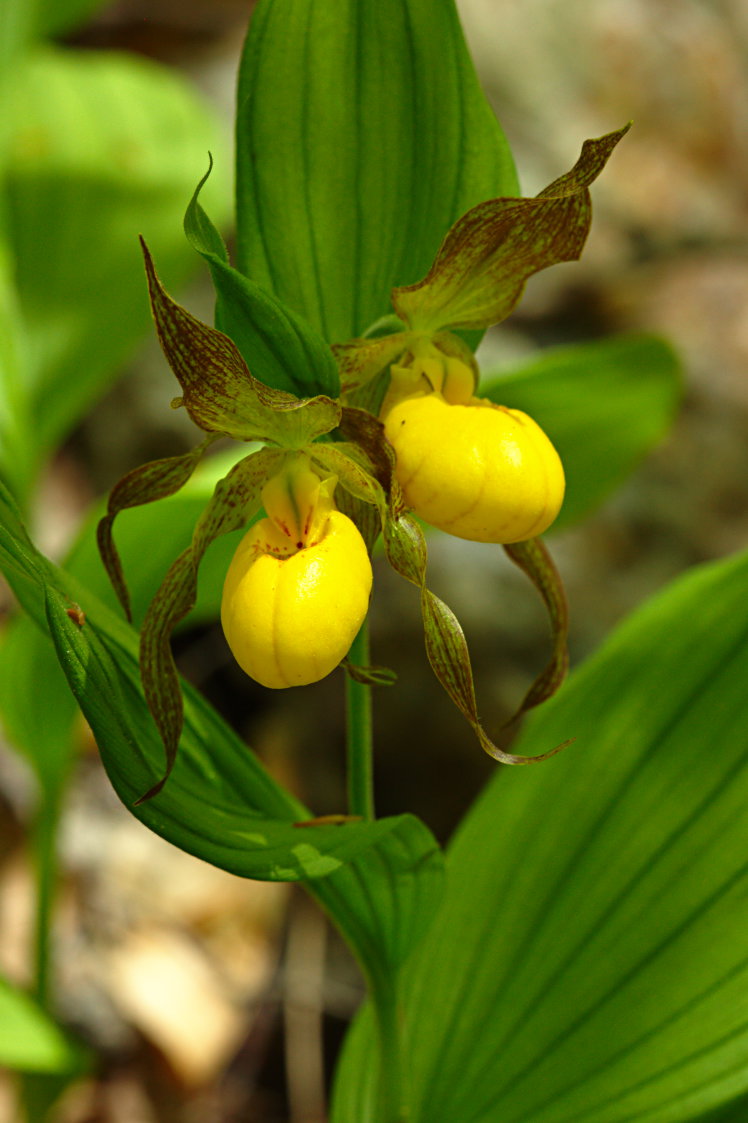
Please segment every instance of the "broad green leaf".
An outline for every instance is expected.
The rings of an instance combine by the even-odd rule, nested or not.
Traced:
[[[139,231],[148,237],[171,284],[187,274],[195,261],[179,227],[182,212],[208,148],[222,149],[218,128],[194,93],[170,72],[145,60],[107,54],[46,51],[35,53],[15,79],[5,110],[14,123],[7,180],[7,209],[20,303],[28,341],[28,379],[34,417],[33,452],[38,461],[69,429],[120,367],[148,326],[147,300],[137,241]],[[212,206],[222,217],[226,209],[218,200]],[[218,180],[215,185],[219,201],[222,193]]]
[[[29,540],[10,496],[0,487],[0,566],[23,606],[41,628],[49,630],[68,681],[94,733],[108,774],[119,797],[143,823],[177,846],[237,875],[265,880],[305,880],[329,875],[360,855],[369,854],[392,833],[401,841],[383,845],[389,877],[395,885],[410,878],[412,869],[430,862],[437,845],[425,827],[409,816],[331,826],[296,827],[313,818],[312,813],[275,782],[252,753],[197,693],[185,685],[185,728],[174,770],[162,792],[147,803],[135,806],[135,802],[162,771],[163,747],[145,703],[138,670],[136,633],[37,551]],[[74,602],[84,611],[85,620],[67,615]],[[406,917],[400,921],[415,931],[421,921]]]
[[[745,725],[745,682],[748,671],[748,616],[745,610],[748,554],[690,572],[627,621],[559,694],[529,721],[517,749],[531,753],[566,736],[576,736],[576,746],[538,769],[507,770],[491,783],[461,828],[448,856],[448,890],[444,909],[406,973],[404,1003],[409,1012],[406,1064],[413,1093],[412,1123],[672,1123],[700,1118],[748,1091],[746,992],[748,981],[748,742]],[[347,1100],[363,1068],[371,1036],[364,1027],[351,1044],[340,1095]]]
[[[453,0],[381,0],[366,4],[353,0],[262,0],[255,10],[240,69],[237,116],[237,216],[239,269],[303,316],[331,343],[361,335],[372,322],[389,312],[391,287],[413,282],[426,271],[449,227],[461,214],[483,199],[517,192],[509,149],[480,88],[462,36]]]
[[[252,375],[233,340],[220,331],[202,322],[173,300],[160,282],[146,244],[142,242],[152,309],[162,350],[183,391],[183,396],[171,402],[175,406],[184,405],[192,420],[206,432],[224,434],[240,440],[268,441],[286,448],[300,448],[336,427],[340,417],[340,406],[332,399],[323,395],[301,399],[286,391],[272,388]],[[335,367],[331,352],[328,360]]]
[[[602,170],[614,148],[628,127],[584,143],[580,157],[570,172],[553,182],[535,198],[497,198],[480,203],[461,217],[450,229],[424,280],[394,290],[391,298],[396,313],[412,330],[434,332],[445,328],[482,329],[506,319],[519,300],[528,277],[553,264],[579,259],[591,224],[591,200],[589,187]]]
[[[232,268],[222,239],[198,201],[198,195],[207,178],[207,174],[198,186],[185,216],[185,231],[190,244],[208,263],[216,290],[216,327],[232,339],[254,376],[268,386],[302,397],[321,394],[337,397],[341,391],[336,362],[329,347],[321,336],[270,292]]]
[[[656,336],[632,335],[550,350],[520,369],[501,378],[486,376],[477,393],[498,403],[526,411],[548,434],[561,456],[567,478],[566,498],[554,530],[573,522],[597,507],[664,435],[675,414],[681,396],[680,365],[670,346]]]
[[[386,986],[388,977],[391,985],[397,970],[420,942],[431,924],[443,891],[443,856],[425,825],[413,816],[399,816],[398,823],[379,843],[330,876],[308,884],[307,888],[326,910],[356,952],[358,959],[370,981]]]
[[[40,1008],[28,994],[14,987],[5,979],[0,976],[0,1065],[11,1069],[36,1073],[67,1073],[83,1068],[83,1053],[79,1045],[74,1044],[46,1013]]]

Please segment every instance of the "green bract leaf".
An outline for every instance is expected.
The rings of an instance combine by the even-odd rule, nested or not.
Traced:
[[[221,332],[201,322],[170,298],[159,281],[148,248],[142,243],[154,319],[162,349],[184,392],[182,401],[194,422],[205,431],[225,434],[237,439],[266,441],[287,448],[301,448],[337,426],[341,407],[332,399],[323,395],[301,400],[284,391],[273,389],[253,377],[233,341]]]
[[[405,973],[403,1007],[410,1012],[404,1061],[413,1094],[412,1123],[671,1123],[739,1121],[741,1103],[716,1111],[748,1090],[745,996],[748,976],[748,743],[745,726],[745,680],[748,673],[747,554],[698,569],[677,582],[624,624],[593,659],[573,675],[564,691],[529,719],[517,749],[529,752],[572,732],[578,740],[572,750],[540,769],[507,771],[491,783],[465,821],[449,853],[446,905]],[[362,1031],[349,1050],[344,1085],[366,1078],[373,1039]],[[367,1119],[365,1108],[346,1118]]]
[[[526,411],[550,437],[562,460],[567,482],[564,504],[554,530],[587,514],[617,485],[621,483],[639,461],[664,435],[676,412],[682,389],[679,362],[669,345],[653,336],[633,335],[548,350],[517,371],[495,380],[490,377],[481,384],[480,393],[492,401]]]
[[[599,175],[612,151],[630,126],[585,143],[575,168],[543,190],[535,199],[499,198],[480,203],[461,217],[448,233],[426,277],[420,283],[395,289],[391,298],[396,313],[412,330],[434,332],[444,328],[485,328],[506,318],[517,304],[528,276],[553,264],[578,259],[584,246],[591,220],[590,184]]]
[[[149,607],[141,633],[140,659],[141,675],[146,699],[163,741],[166,754],[166,773],[142,798],[150,799],[162,788],[174,766],[183,722],[182,692],[170,644],[171,634],[176,624],[190,612],[196,601],[198,569],[205,551],[215,538],[244,526],[260,508],[262,487],[280,466],[283,454],[265,448],[240,461],[216,487],[213,497],[197,524],[191,545],[174,561]]]
[[[305,317],[329,342],[362,335],[369,324],[388,312],[391,286],[406,283],[426,269],[447,230],[460,214],[482,199],[517,190],[508,147],[481,90],[463,40],[453,0],[382,0],[364,4],[351,0],[265,0],[255,9],[240,70],[237,115],[237,225],[239,269]]]
[[[185,216],[185,231],[191,244],[209,265],[217,295],[215,326],[231,338],[258,380],[274,388],[305,398],[316,393],[337,397],[341,391],[336,364],[330,349],[320,335],[272,294],[231,267],[222,239],[198,201],[198,195],[210,172],[210,168],[196,190]]]

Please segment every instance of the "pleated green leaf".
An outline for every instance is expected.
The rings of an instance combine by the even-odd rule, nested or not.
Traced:
[[[7,212],[20,306],[28,340],[26,377],[34,419],[33,452],[38,461],[71,428],[148,329],[148,310],[137,238],[139,232],[147,237],[171,286],[194,267],[194,257],[180,230],[181,216],[208,148],[222,149],[218,126],[185,83],[152,62],[109,54],[46,51],[35,53],[15,75],[4,109],[14,126],[10,142],[7,181]],[[212,207],[222,218],[226,212],[223,189],[216,178]]]
[[[0,976],[0,1065],[16,1070],[37,1073],[69,1073],[82,1068],[84,1056],[81,1048],[70,1040],[65,1034],[28,994],[14,987],[5,979]]]
[[[221,433],[240,440],[267,441],[289,448],[299,448],[336,427],[340,417],[340,405],[325,394],[302,399],[287,391],[276,389],[253,376],[233,340],[195,317],[170,297],[157,276],[151,256],[143,240],[142,244],[152,310],[159,340],[165,356],[183,391],[183,396],[172,401],[175,406],[184,405],[194,423],[207,432]],[[286,324],[276,316],[276,325],[279,333],[278,370],[285,370],[289,382],[294,366],[288,367],[282,344],[286,341],[293,343]],[[337,372],[330,350],[326,355],[337,379]]]
[[[361,335],[371,323],[389,312],[391,287],[415,282],[426,272],[447,230],[460,215],[481,200],[517,191],[508,147],[482,93],[464,43],[453,0],[379,0],[375,3],[339,0],[262,0],[255,10],[240,69],[237,117],[237,216],[239,269],[303,316],[331,343]]]
[[[674,417],[681,395],[680,365],[674,352],[663,340],[649,335],[631,335],[549,350],[515,372],[499,378],[485,376],[478,393],[500,404],[528,412],[548,434],[562,458],[567,482],[564,503],[554,530],[576,521],[598,506],[665,434]]]
[[[748,740],[744,689],[748,670],[747,555],[743,555],[689,573],[628,621],[562,691],[530,720],[517,748],[528,754],[569,735],[578,740],[567,752],[536,769],[508,770],[496,778],[467,817],[449,853],[446,905],[406,974],[404,1005],[409,1010],[406,1065],[413,1093],[412,1123],[675,1123],[704,1117],[748,1090]],[[348,1051],[339,1100],[354,1103],[370,1037],[363,1025]],[[731,1109],[714,1120],[743,1118]]]

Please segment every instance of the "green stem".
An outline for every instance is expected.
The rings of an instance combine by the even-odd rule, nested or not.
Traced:
[[[359,816],[366,820],[373,820],[375,816],[373,786],[373,750],[371,689],[369,685],[357,682],[347,675],[346,682],[348,814]],[[353,663],[367,667],[370,661],[369,650],[368,621],[364,621],[351,647],[350,658]]]
[[[407,1117],[403,1082],[401,1037],[397,996],[397,975],[395,971],[390,977],[371,980],[370,995],[374,1008],[379,1048],[380,1070],[377,1085],[377,1102],[375,1116],[376,1123],[406,1123]]]

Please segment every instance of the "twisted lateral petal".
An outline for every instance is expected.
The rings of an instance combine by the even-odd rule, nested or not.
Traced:
[[[336,509],[330,512],[323,538],[288,557],[278,557],[264,550],[265,541],[275,526],[266,518],[250,530],[238,547],[228,571],[223,592],[221,616],[225,637],[238,663],[248,675],[266,687],[281,688],[312,683],[328,675],[346,655],[366,615],[372,583],[371,564],[362,537],[352,521]]]
[[[525,414],[475,398],[470,405],[449,405],[438,393],[407,399],[392,409],[385,420],[385,433],[396,452],[398,478],[408,505],[426,522],[458,537],[482,542],[507,543],[523,541],[541,534],[555,519],[564,497],[564,472],[557,453],[540,427]]]

